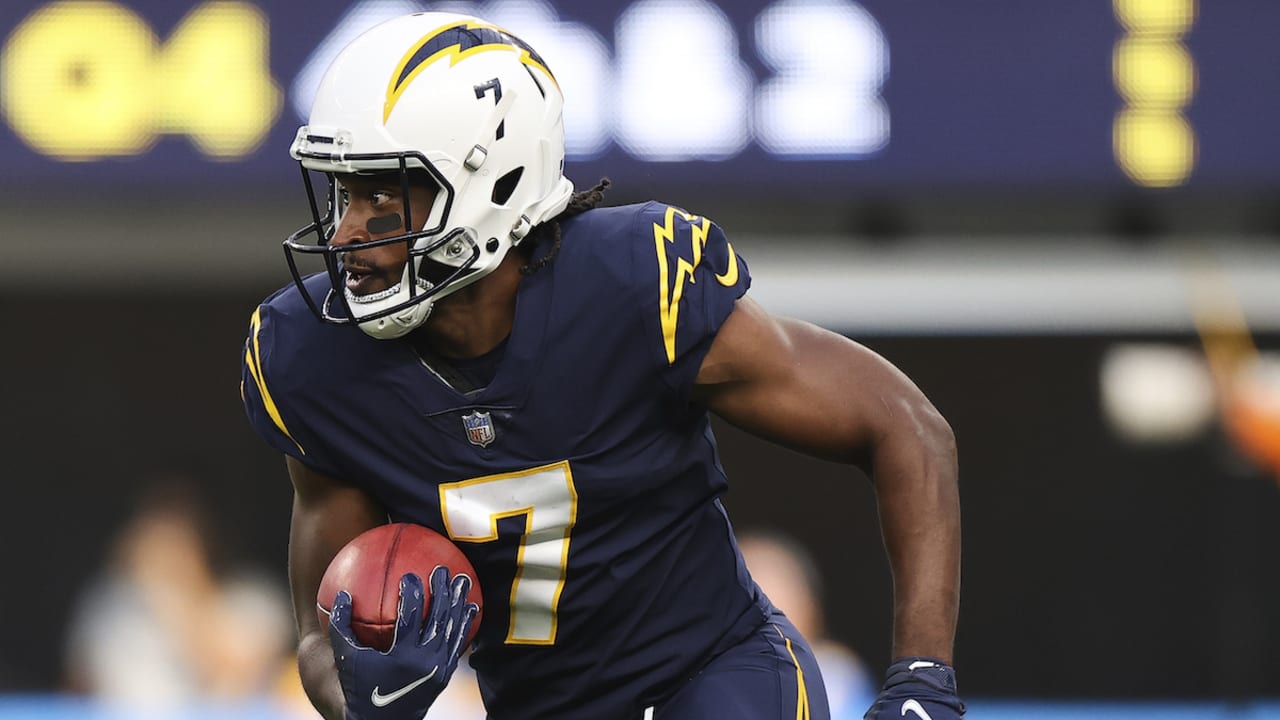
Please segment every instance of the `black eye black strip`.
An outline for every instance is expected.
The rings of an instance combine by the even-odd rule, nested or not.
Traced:
[[[403,221],[401,217],[398,213],[393,213],[388,215],[378,216],[369,219],[366,226],[367,230],[372,234],[381,234],[397,230],[403,226]]]

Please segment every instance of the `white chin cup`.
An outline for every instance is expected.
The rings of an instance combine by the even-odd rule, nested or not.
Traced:
[[[359,328],[372,337],[379,339],[392,339],[401,337],[425,322],[432,309],[434,298],[424,300],[403,309],[378,318],[362,320],[362,316],[371,315],[407,301],[412,297],[407,288],[409,288],[407,264],[403,276],[399,283],[386,289],[366,295],[357,295],[344,288],[347,305]],[[433,287],[432,283],[423,278],[417,278],[417,287],[420,292],[429,292]]]
[[[358,322],[358,327],[368,335],[376,339],[395,339],[405,335],[422,324],[430,314],[434,303],[433,299],[425,300],[398,312],[377,319]]]

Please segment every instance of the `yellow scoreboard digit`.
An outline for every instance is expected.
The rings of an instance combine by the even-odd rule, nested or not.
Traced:
[[[263,141],[282,108],[282,93],[270,74],[268,59],[269,37],[267,20],[256,6],[242,2],[210,2],[199,5],[183,18],[167,41],[162,43],[143,18],[121,4],[92,0],[68,0],[46,4],[24,19],[9,37],[0,53],[0,109],[20,139],[39,153],[64,161],[87,161],[146,153],[159,134],[187,134],[203,154],[215,159],[236,159],[253,150]]]
[[[1189,179],[1196,162],[1197,144],[1194,130],[1182,112],[1194,95],[1196,87],[1196,67],[1181,38],[1192,28],[1196,13],[1196,0],[1113,0],[1115,13],[1127,33],[1115,46],[1113,57],[1114,84],[1126,105],[1115,118],[1113,129],[1113,151],[1120,168],[1137,184],[1152,187],[1169,187],[1183,184]]]

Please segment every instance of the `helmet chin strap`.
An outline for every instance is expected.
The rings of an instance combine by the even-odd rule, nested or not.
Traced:
[[[333,315],[329,309],[334,299],[334,292],[331,288],[323,304],[322,311],[324,317],[336,322],[353,322],[366,334],[376,339],[393,339],[401,337],[423,323],[429,316],[436,298],[429,298],[392,314],[374,319],[364,320],[357,318],[350,320]],[[347,307],[354,313],[357,307],[392,299],[400,291],[401,283],[390,288],[365,296],[356,296],[348,290],[344,290]],[[430,283],[421,280],[429,290]]]
[[[400,338],[424,323],[429,316],[434,304],[434,298],[425,300],[392,315],[357,323],[358,327],[369,336],[382,340]]]
[[[424,323],[431,313],[436,297],[424,299],[406,308],[382,317],[368,320],[360,320],[356,317],[356,324],[362,331],[376,339],[393,339],[401,337]],[[358,307],[383,302],[395,302],[403,289],[410,281],[409,259],[405,265],[400,282],[384,290],[364,296],[356,296],[348,290],[344,290],[348,306],[355,315]],[[433,286],[431,282],[419,276],[417,280],[417,288],[425,292],[430,291]]]

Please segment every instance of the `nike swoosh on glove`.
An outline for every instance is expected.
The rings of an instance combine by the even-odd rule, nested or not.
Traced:
[[[414,573],[405,574],[401,579],[395,638],[389,650],[382,652],[359,644],[351,628],[351,597],[347,591],[339,591],[330,616],[329,635],[346,703],[345,720],[420,720],[448,682],[455,670],[478,606],[466,600],[473,581],[465,574],[455,575],[450,582],[448,569],[438,565],[430,576],[431,596],[425,624],[423,620],[425,599],[422,580]]]
[[[958,697],[954,669],[940,660],[926,657],[907,657],[895,661],[888,669],[884,685],[876,700],[864,716],[865,720],[963,720],[965,711],[965,705]]]

